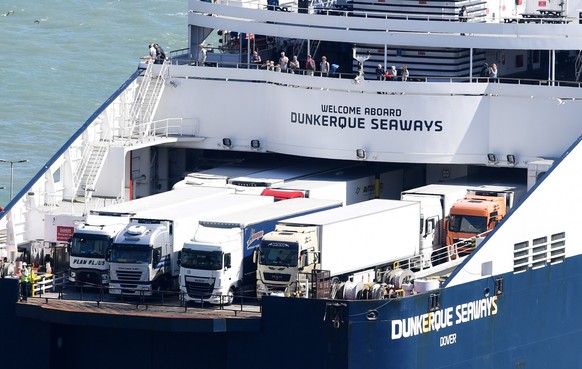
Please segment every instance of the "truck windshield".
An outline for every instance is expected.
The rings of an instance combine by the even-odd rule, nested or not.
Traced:
[[[206,251],[187,249],[183,249],[181,256],[181,266],[186,268],[190,268],[202,270],[218,270],[222,269],[222,257],[223,253],[218,251]]]
[[[479,234],[485,232],[487,229],[487,217],[474,216],[452,215],[450,217],[449,230],[453,232],[470,233]]]
[[[136,263],[140,264],[143,263],[148,264],[152,262],[152,253],[151,249],[147,248],[134,248],[120,247],[114,244],[111,255],[111,262],[116,263]]]
[[[71,256],[84,257],[104,258],[109,247],[110,243],[109,239],[106,237],[94,237],[88,236],[74,236],[72,240],[71,249]]]
[[[260,251],[260,263],[263,265],[278,266],[293,267],[297,267],[298,259],[298,247],[297,243],[265,242],[261,244]]]

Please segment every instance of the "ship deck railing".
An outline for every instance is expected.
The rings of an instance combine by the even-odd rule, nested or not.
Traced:
[[[373,11],[354,9],[347,6],[338,6],[332,1],[324,1],[316,4],[312,4],[307,7],[300,7],[297,1],[271,0],[263,1],[219,0],[213,0],[214,3],[223,5],[261,10],[289,12],[334,16],[355,17],[394,20],[435,21],[456,22],[460,21],[457,9],[451,8],[451,12],[436,11],[430,12],[423,8],[419,8],[419,12],[377,11]],[[544,9],[540,9],[535,13],[526,13],[507,17],[489,18],[485,15],[485,8],[476,10],[482,10],[483,15],[477,12],[475,15],[468,17],[467,22],[508,23],[546,23],[550,24],[561,23],[570,23],[574,21],[578,21],[579,17],[569,17],[562,10]]]
[[[102,305],[110,307],[117,306],[125,311],[129,305],[134,310],[156,311],[160,312],[167,311],[181,311],[186,313],[191,309],[201,309],[230,312],[236,316],[240,313],[250,314],[260,316],[262,311],[260,302],[257,298],[248,296],[235,296],[235,300],[231,305],[223,304],[214,305],[200,301],[184,302],[184,293],[166,290],[146,291],[137,289],[130,291],[124,287],[125,294],[118,295],[110,294],[108,285],[97,285],[89,283],[70,283],[66,274],[59,275],[55,275],[55,280],[60,281],[53,286],[40,289],[40,284],[35,287],[35,292],[27,299],[38,303],[49,304],[61,301],[92,303],[97,307]]]
[[[454,76],[414,75],[409,76],[407,82],[427,82],[450,83],[499,83],[523,85],[534,86],[550,86],[573,87],[579,88],[582,87],[582,81],[574,81],[510,77],[500,77],[494,78],[477,76],[481,70],[475,69],[473,76]],[[264,64],[258,64],[239,62],[226,62],[207,60],[204,66],[200,66],[197,61],[187,58],[178,57],[170,60],[170,63],[176,65],[189,65],[194,67],[217,68],[225,68],[247,70],[253,70],[277,73],[294,74],[304,76],[308,75],[311,71],[303,69],[280,71],[268,71]],[[359,73],[349,72],[322,73],[319,71],[315,71],[311,77],[317,77],[332,78],[354,80]],[[377,81],[376,73],[364,73],[364,79],[367,81]],[[261,81],[257,79],[250,80],[248,81],[255,83],[261,82],[270,83],[266,80]],[[400,77],[395,81],[378,81],[384,83],[401,82]],[[172,79],[179,79],[180,75],[173,75]]]

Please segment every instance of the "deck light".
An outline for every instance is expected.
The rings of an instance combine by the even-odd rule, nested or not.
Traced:
[[[365,159],[366,157],[366,153],[364,149],[357,149],[356,151],[356,155],[358,159]]]
[[[495,154],[491,153],[488,153],[487,156],[489,164],[495,164],[497,163],[497,159]]]
[[[517,164],[516,163],[516,160],[515,155],[511,154],[508,154],[507,156],[507,160],[508,164],[513,165]]]
[[[8,160],[0,159],[0,163],[9,163],[10,165],[10,201],[12,200],[13,196],[13,189],[14,169],[14,164],[20,163],[24,163],[29,161],[28,159],[14,160]]]
[[[225,148],[226,147],[230,148],[232,146],[232,142],[230,138],[223,138],[222,140],[222,144]]]
[[[258,140],[251,140],[251,147],[254,149],[259,149],[260,147],[260,141]]]

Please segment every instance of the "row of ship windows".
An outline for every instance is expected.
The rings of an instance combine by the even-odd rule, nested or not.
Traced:
[[[535,269],[547,266],[549,264],[556,264],[564,261],[565,257],[565,232],[554,234],[549,237],[545,236],[528,241],[521,242],[514,245],[514,273],[524,272],[529,269]]]

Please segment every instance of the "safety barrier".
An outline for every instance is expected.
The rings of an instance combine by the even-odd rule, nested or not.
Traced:
[[[47,273],[43,274],[35,275],[34,279],[31,285],[31,293],[32,297],[42,297],[42,295],[48,292],[57,292],[66,282],[67,278],[66,273],[60,274],[51,274]]]

